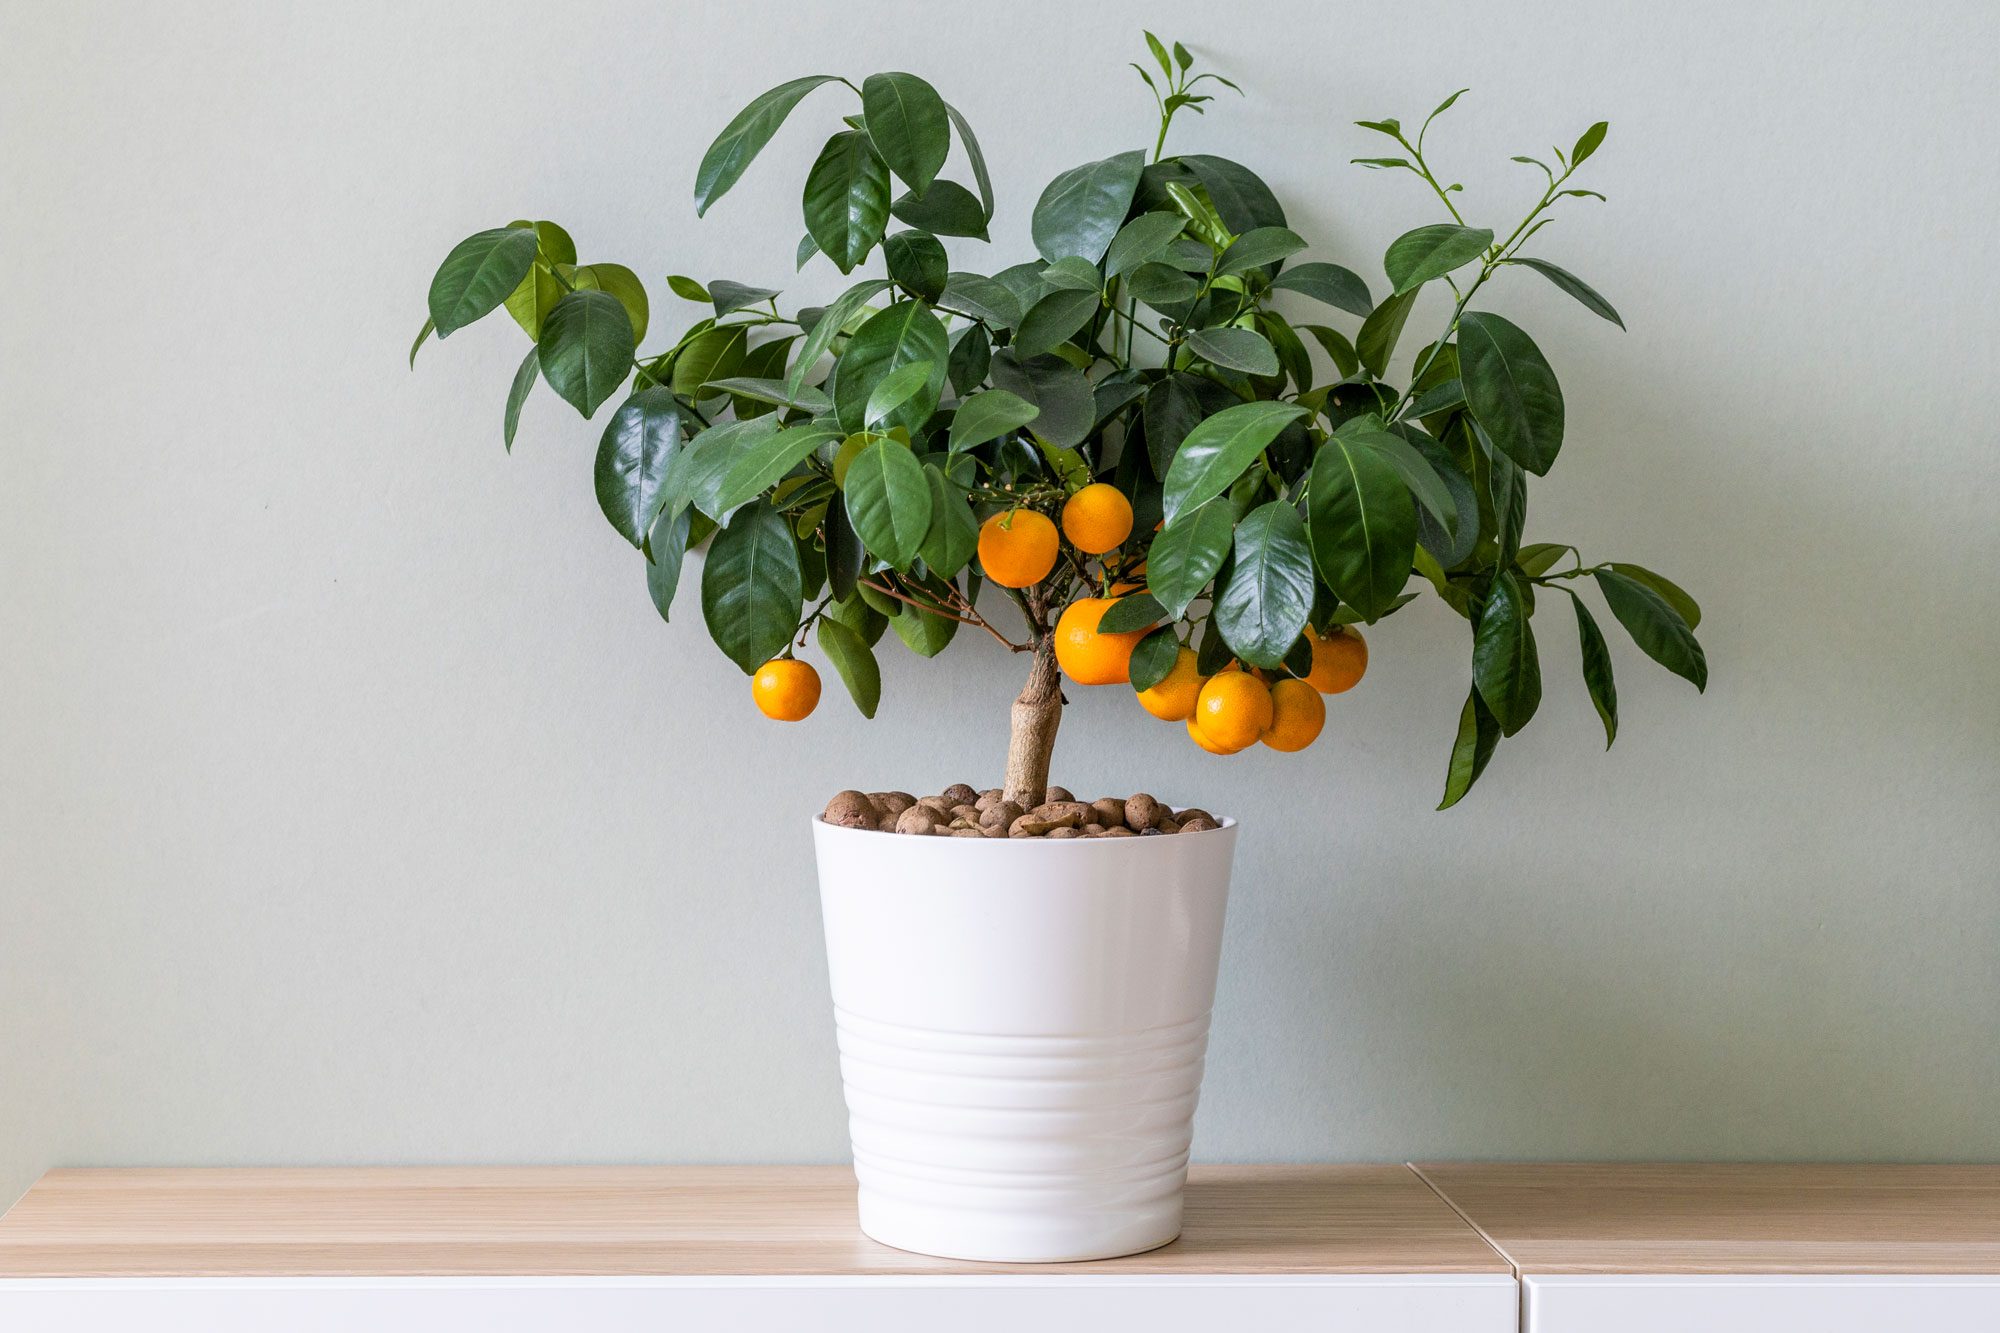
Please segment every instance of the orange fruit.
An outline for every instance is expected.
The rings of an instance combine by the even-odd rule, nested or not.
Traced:
[[[1283,678],[1271,687],[1272,719],[1260,738],[1266,746],[1284,752],[1296,752],[1309,746],[1319,735],[1325,723],[1326,706],[1320,694],[1307,681]]]
[[[1061,669],[1076,682],[1085,685],[1129,683],[1131,654],[1146,630],[1117,633],[1101,633],[1097,627],[1104,614],[1115,603],[1107,598],[1082,598],[1070,604],[1062,613],[1055,628],[1055,653]]]
[[[1167,676],[1150,688],[1137,693],[1138,701],[1154,717],[1170,721],[1191,718],[1203,680],[1196,670],[1197,655],[1193,650],[1183,647],[1178,651],[1175,663]]]
[[[977,548],[980,564],[988,580],[997,585],[1010,588],[1024,588],[1040,582],[1055,566],[1059,549],[1059,539],[1055,525],[1048,517],[1034,510],[1017,508],[988,518],[980,529]]]
[[[1304,679],[1321,694],[1339,693],[1351,688],[1362,678],[1366,668],[1368,655],[1365,639],[1353,626],[1336,626],[1326,637],[1312,633],[1312,667]]]
[[[797,722],[812,713],[820,697],[821,683],[817,671],[810,664],[790,658],[768,660],[757,670],[752,681],[753,700],[764,715],[775,720]]]
[[[1239,750],[1259,740],[1271,723],[1273,710],[1271,690],[1253,675],[1242,671],[1224,671],[1210,678],[1200,689],[1192,719],[1205,738],[1223,749]]]
[[[1196,723],[1194,716],[1190,715],[1185,722],[1189,735],[1197,745],[1211,754],[1230,755],[1238,753],[1241,747],[1235,748],[1226,748],[1218,745],[1209,739]]]
[[[1105,483],[1093,483],[1080,489],[1067,500],[1061,515],[1063,533],[1077,549],[1088,554],[1102,554],[1119,546],[1130,534],[1134,520],[1132,507],[1126,496],[1115,487]]]

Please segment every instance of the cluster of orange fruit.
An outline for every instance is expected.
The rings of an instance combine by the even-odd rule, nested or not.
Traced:
[[[1199,675],[1196,652],[1183,646],[1166,678],[1136,695],[1142,707],[1159,719],[1185,722],[1191,739],[1210,753],[1234,754],[1258,742],[1286,753],[1304,749],[1317,738],[1326,721],[1323,695],[1344,692],[1360,680],[1368,661],[1365,641],[1355,628],[1341,625],[1324,636],[1312,633],[1312,669],[1303,677],[1273,677],[1233,662],[1212,676]],[[1134,521],[1130,501],[1112,485],[1094,482],[1071,495],[1061,513],[1061,528],[1037,510],[1018,508],[988,518],[979,529],[978,558],[986,579],[1000,586],[1019,589],[1037,585],[1055,569],[1063,536],[1081,553],[1101,556],[1114,550],[1129,537]],[[1103,632],[1098,625],[1116,598],[1082,598],[1065,608],[1054,629],[1056,658],[1065,674],[1081,685],[1131,684],[1130,656],[1147,631]],[[752,677],[753,700],[765,716],[784,721],[799,721],[814,711],[820,695],[820,679],[812,665],[786,657],[766,662]],[[1112,590],[1128,594],[1140,585],[1125,584]],[[1143,575],[1143,563],[1130,572]]]

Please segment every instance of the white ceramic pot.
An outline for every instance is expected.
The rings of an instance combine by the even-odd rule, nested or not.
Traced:
[[[813,821],[830,973],[863,1232],[895,1248],[972,1261],[1052,1262],[1112,1257],[1161,1246],[1179,1235],[1188,1150],[1203,1066],[1236,829],[1120,839],[972,839],[899,835],[838,827]]]

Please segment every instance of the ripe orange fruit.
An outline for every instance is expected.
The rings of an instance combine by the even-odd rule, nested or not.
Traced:
[[[1105,598],[1082,598],[1070,604],[1059,617],[1055,630],[1055,653],[1061,669],[1076,682],[1085,685],[1130,683],[1130,656],[1145,630],[1117,633],[1102,633],[1096,628],[1113,601]]]
[[[765,662],[754,675],[752,683],[753,700],[764,715],[775,720],[800,721],[812,713],[820,697],[821,683],[817,671],[810,664],[790,658],[779,658]]]
[[[1210,678],[1200,689],[1192,720],[1207,740],[1224,749],[1239,750],[1257,741],[1271,724],[1273,707],[1270,689],[1253,675],[1242,671],[1225,671]]]
[[[1209,739],[1197,724],[1194,716],[1190,715],[1185,722],[1189,735],[1197,745],[1211,754],[1230,755],[1238,753],[1241,747],[1235,748],[1226,748],[1218,745]]]
[[[1197,653],[1184,647],[1178,651],[1175,663],[1167,676],[1150,688],[1137,693],[1138,701],[1153,717],[1171,721],[1191,718],[1203,680],[1196,670]]]
[[[1080,489],[1067,500],[1061,515],[1063,533],[1077,549],[1088,554],[1102,554],[1119,546],[1130,534],[1134,519],[1131,503],[1116,487],[1105,483],[1093,483]]]
[[[1323,697],[1304,680],[1284,679],[1271,686],[1272,719],[1260,738],[1266,746],[1284,752],[1296,752],[1309,746],[1319,735],[1325,723],[1326,708]]]
[[[1365,672],[1368,654],[1365,639],[1353,626],[1336,626],[1325,638],[1315,633],[1311,636],[1312,652],[1312,666],[1305,679],[1314,689],[1323,694],[1339,693],[1351,688],[1360,680]]]
[[[1017,508],[989,518],[981,525],[977,546],[979,561],[988,580],[997,585],[1010,588],[1024,588],[1040,582],[1055,566],[1059,549],[1059,539],[1054,522],[1035,510]]]

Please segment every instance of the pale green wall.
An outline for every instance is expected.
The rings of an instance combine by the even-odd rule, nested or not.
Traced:
[[[1264,171],[1320,254],[1374,270],[1387,240],[1433,215],[1409,179],[1346,166],[1377,147],[1352,119],[1422,112],[1461,83],[1474,86],[1435,141],[1479,218],[1511,218],[1531,179],[1505,158],[1613,122],[1593,178],[1612,203],[1567,214],[1538,249],[1596,283],[1629,317],[1623,336],[1527,274],[1495,291],[1563,374],[1573,424],[1561,469],[1535,492],[1530,534],[1668,568],[1703,598],[1713,683],[1706,700],[1616,646],[1626,725],[1604,756],[1563,615],[1544,629],[1549,702],[1460,810],[1432,814],[1465,678],[1463,626],[1439,606],[1416,608],[1373,635],[1374,669],[1309,755],[1212,761],[1109,690],[1079,698],[1059,747],[1057,779],[1089,792],[1142,786],[1246,817],[1198,1152],[1211,1158],[2000,1156],[2000,463],[1994,438],[1996,11],[1985,3],[1074,4],[466,3],[10,5],[0,19],[0,232],[7,250],[0,389],[0,1197],[54,1163],[835,1159],[845,1151],[804,816],[835,788],[991,780],[1019,665],[973,637],[935,670],[892,656],[880,720],[865,726],[836,695],[804,729],[767,726],[696,622],[661,627],[588,481],[594,433],[544,394],[511,461],[497,440],[518,334],[484,325],[403,366],[433,264],[462,234],[524,214],[565,219],[589,256],[628,261],[654,286],[660,326],[690,317],[659,281],[668,270],[830,292],[831,270],[791,277],[799,181],[819,138],[801,123],[699,227],[689,190],[705,142],[747,96],[795,73],[910,68],[944,83],[984,137],[1003,202],[990,265],[1025,256],[1026,211],[1048,175],[1146,137],[1150,108],[1126,67],[1142,21],[1187,39],[1246,86],[1182,139]]]

